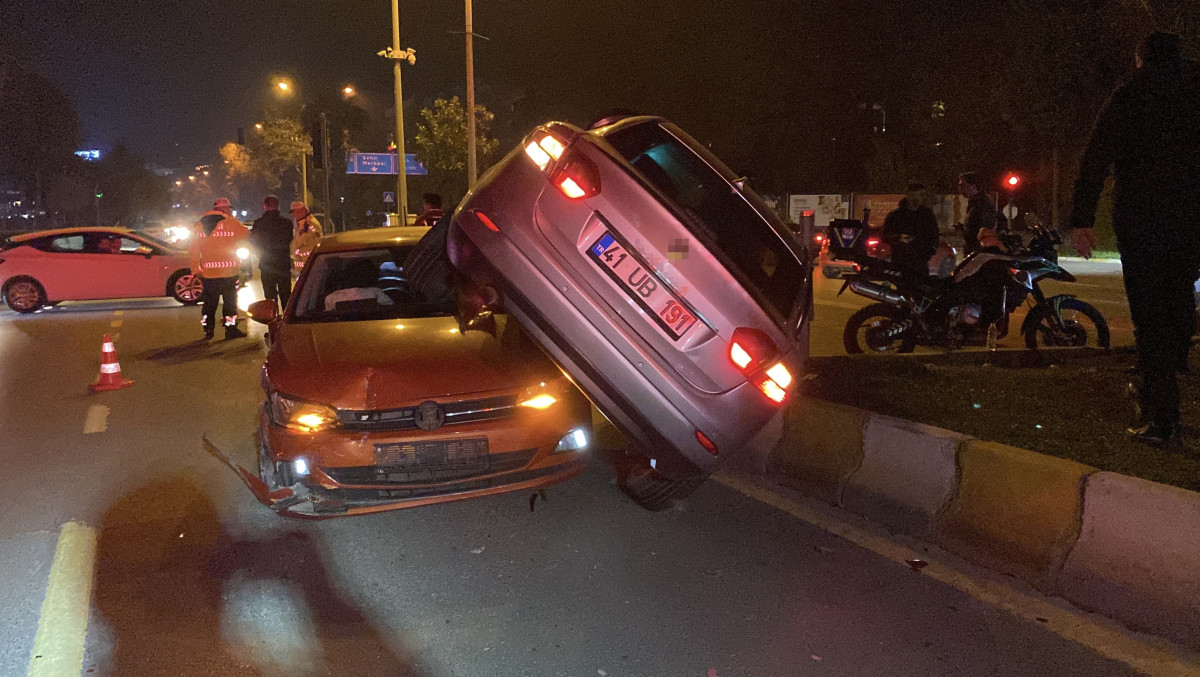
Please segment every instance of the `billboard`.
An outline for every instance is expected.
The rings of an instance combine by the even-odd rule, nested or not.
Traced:
[[[828,194],[826,195],[789,195],[788,200],[788,219],[793,223],[799,223],[803,212],[811,210],[814,214],[814,228],[825,228],[833,218],[847,218],[851,200],[849,195]]]

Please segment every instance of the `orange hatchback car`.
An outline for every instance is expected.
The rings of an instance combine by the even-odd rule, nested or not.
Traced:
[[[268,324],[269,352],[261,374],[266,397],[259,415],[259,477],[242,474],[261,502],[290,517],[323,518],[382,511],[520,490],[535,490],[573,478],[585,469],[590,430],[590,404],[538,348],[524,337],[517,323],[497,316],[495,336],[481,331],[460,332],[453,299],[425,299],[407,283],[404,268],[407,255],[428,228],[399,227],[352,231],[323,238],[312,255],[283,314],[277,316],[272,300],[251,305],[251,318]]]

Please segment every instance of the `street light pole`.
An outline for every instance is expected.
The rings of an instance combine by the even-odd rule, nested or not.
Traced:
[[[328,126],[328,115],[323,112],[319,114],[321,137],[323,165],[323,198],[328,224],[329,232],[334,232],[333,207],[330,201],[330,170],[332,163],[330,155],[330,138]]]
[[[473,31],[472,0],[465,0],[466,71],[466,111],[468,170],[468,188],[472,189],[476,183],[477,177],[475,96],[474,85],[473,52]]]
[[[405,166],[406,162],[403,117],[402,81],[401,72],[401,62],[397,57],[393,62],[394,78],[395,116],[396,121],[395,142],[397,150],[397,220],[399,226],[407,225],[407,188]],[[391,0],[392,24],[392,46],[393,54],[397,55],[401,54],[398,0]]]
[[[300,191],[301,193],[301,200],[307,208],[308,204],[307,179],[307,153],[301,148],[300,155],[301,181]]]

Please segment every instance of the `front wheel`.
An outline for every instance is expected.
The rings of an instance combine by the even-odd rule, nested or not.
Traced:
[[[844,329],[843,338],[844,346],[848,354],[860,354],[868,352],[879,353],[889,352],[906,353],[912,352],[915,347],[915,331],[904,312],[900,309],[887,304],[877,303],[860,309],[849,318]]]
[[[43,287],[35,279],[28,277],[15,277],[7,282],[2,290],[4,299],[9,308],[18,313],[33,313],[47,304],[47,297]]]
[[[185,270],[178,270],[170,278],[167,285],[168,293],[178,302],[184,305],[195,305],[201,301],[203,289],[202,279]]]
[[[627,459],[626,467],[618,469],[619,476],[618,483],[622,491],[641,507],[649,511],[662,511],[673,507],[680,501],[690,495],[705,481],[706,477],[691,477],[677,480],[668,478],[657,471],[650,464],[650,459],[641,453],[631,452]]]
[[[1101,312],[1086,302],[1070,297],[1056,297],[1032,310],[1022,329],[1027,349],[1037,349],[1040,345],[1048,347],[1091,347],[1110,348],[1110,332],[1106,321]]]

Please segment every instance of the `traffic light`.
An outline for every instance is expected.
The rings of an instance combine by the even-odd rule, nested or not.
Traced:
[[[1021,176],[1019,174],[1010,172],[1004,179],[1004,184],[1007,190],[1013,191],[1018,188],[1022,180]]]

